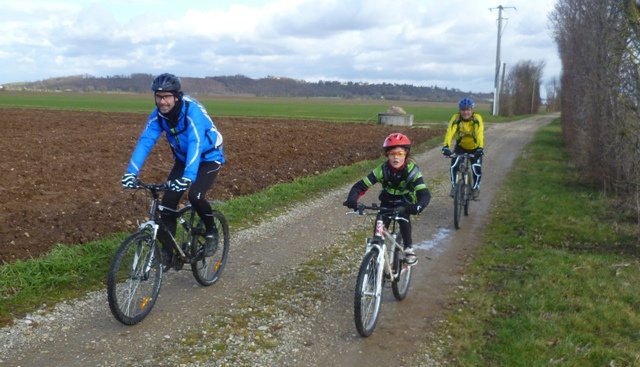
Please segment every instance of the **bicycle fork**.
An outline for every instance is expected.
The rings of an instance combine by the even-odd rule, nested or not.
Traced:
[[[384,275],[385,270],[383,265],[384,263],[385,250],[384,247],[386,246],[377,243],[373,243],[370,239],[367,243],[367,247],[365,253],[365,255],[371,251],[374,247],[377,251],[377,255],[375,260],[376,264],[376,278],[380,281],[376,281],[375,288],[372,293],[366,292],[364,293],[368,296],[381,297],[382,293],[382,278]],[[368,283],[368,279],[366,279],[364,284]]]
[[[143,276],[147,278],[149,273],[153,267],[153,263],[157,255],[155,252],[156,246],[149,246],[150,255],[148,256],[146,264],[144,264]],[[150,220],[139,225],[140,231],[150,231],[152,234],[152,241],[155,241],[157,237],[157,232],[159,227],[158,224]],[[143,247],[139,247],[136,251],[132,263],[132,273],[136,274],[136,269],[137,269],[140,258],[143,251]]]

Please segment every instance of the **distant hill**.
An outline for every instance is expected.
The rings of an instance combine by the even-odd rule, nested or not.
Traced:
[[[430,87],[421,87],[405,84],[396,84],[386,83],[378,84],[355,82],[324,81],[310,82],[281,77],[269,77],[258,79],[253,79],[240,74],[232,76],[220,76],[199,78],[181,77],[184,92],[189,94],[196,95],[200,94],[209,95],[238,95],[282,97],[322,97],[380,99],[440,101],[444,102],[455,101],[465,96],[471,96],[479,102],[488,102],[492,97],[492,93],[476,93],[466,92],[456,89],[441,88],[436,86]],[[88,75],[82,75],[53,78],[34,82],[14,83],[3,85],[5,90],[57,91],[88,92],[121,92],[148,93],[153,78],[152,74],[132,74],[127,76],[96,77]]]

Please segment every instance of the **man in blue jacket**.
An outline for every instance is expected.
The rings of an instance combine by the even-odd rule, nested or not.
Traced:
[[[166,73],[158,76],[153,81],[151,87],[154,93],[156,107],[149,116],[146,126],[139,139],[121,183],[124,188],[135,188],[137,184],[137,177],[146,159],[159,138],[164,133],[174,155],[174,165],[168,176],[168,180],[170,191],[166,191],[162,200],[162,205],[176,209],[184,192],[189,189],[188,198],[207,228],[205,235],[207,244],[204,256],[212,256],[217,242],[217,234],[212,215],[212,210],[205,196],[208,190],[212,187],[220,168],[225,162],[222,143],[223,138],[204,108],[197,100],[183,94],[179,77]],[[173,254],[166,233],[159,233],[159,237],[164,246],[166,265],[171,265]],[[163,221],[172,236],[176,234],[176,217],[170,213],[163,213]]]

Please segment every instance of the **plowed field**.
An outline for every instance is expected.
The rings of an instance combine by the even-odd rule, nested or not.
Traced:
[[[118,232],[134,229],[133,202],[131,192],[121,189],[120,181],[138,137],[146,121],[146,114],[67,111],[0,108],[2,132],[6,135],[0,142],[0,151],[3,155],[0,166],[0,263],[40,256],[58,243],[77,245]],[[378,157],[381,153],[381,144],[385,136],[394,131],[406,133],[418,144],[435,135],[442,135],[443,131],[403,128],[366,124],[342,124],[314,121],[270,120],[231,118],[217,118],[213,117],[224,138],[227,163],[220,172],[210,198],[222,200],[255,192],[274,184],[313,174],[358,161]],[[141,178],[148,181],[164,180],[172,164],[172,155],[165,141],[161,139],[144,166]]]

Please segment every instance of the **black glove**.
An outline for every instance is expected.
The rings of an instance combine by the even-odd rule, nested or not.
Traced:
[[[190,186],[191,184],[191,180],[185,177],[173,180],[172,179],[169,183],[169,187],[171,191],[180,192],[186,191]]]
[[[124,188],[135,188],[139,185],[137,185],[138,180],[137,179],[137,175],[133,173],[125,173],[121,179],[121,183]]]
[[[407,214],[408,213],[412,215],[419,215],[422,210],[421,206],[416,204],[408,204],[406,207]]]
[[[475,152],[475,155],[478,157],[482,157],[484,154],[483,148],[477,148]]]
[[[355,210],[353,211],[357,210],[358,205],[357,201],[353,200],[350,200],[348,199],[343,202],[343,205],[350,209]]]
[[[447,157],[451,156],[452,154],[451,150],[446,146],[442,148],[442,154]]]

